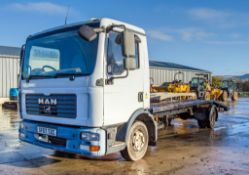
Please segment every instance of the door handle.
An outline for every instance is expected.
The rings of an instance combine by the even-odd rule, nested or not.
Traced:
[[[138,92],[138,102],[143,102],[144,100],[144,93],[142,92]]]

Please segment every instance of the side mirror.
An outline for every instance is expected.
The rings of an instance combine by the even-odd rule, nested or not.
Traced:
[[[125,69],[129,70],[133,70],[136,69],[135,51],[135,36],[133,32],[125,30],[123,33],[123,56],[125,57],[124,62]]]
[[[136,60],[133,58],[127,57],[129,58],[125,58],[124,61],[124,65],[125,69],[130,70],[135,70],[136,68]]]
[[[94,41],[92,40],[96,39],[97,35],[93,28],[86,25],[82,25],[79,30],[79,35],[84,39],[88,41]]]

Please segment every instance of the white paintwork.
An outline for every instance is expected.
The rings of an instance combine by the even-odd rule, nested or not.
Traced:
[[[113,24],[123,24],[128,28],[138,32],[141,42],[139,46],[140,50],[140,69],[129,72],[129,76],[127,78],[119,79],[114,79],[114,84],[112,85],[96,86],[96,80],[103,78],[107,79],[106,66],[106,36],[103,32],[99,34],[99,40],[96,65],[93,74],[87,77],[76,77],[75,81],[70,81],[69,78],[44,79],[42,80],[30,80],[29,84],[25,81],[21,81],[22,103],[23,118],[35,121],[40,121],[59,124],[84,126],[95,127],[100,127],[104,125],[119,124],[117,123],[127,122],[132,114],[139,108],[149,108],[150,103],[149,82],[149,65],[148,58],[147,43],[144,30],[135,26],[125,23],[107,18],[103,18],[101,21],[101,26],[106,27]],[[41,93],[45,94],[62,93],[75,93],[77,96],[77,115],[76,119],[70,119],[53,117],[35,116],[26,114],[25,103],[25,93]],[[144,92],[144,102],[138,102],[138,92]]]
[[[102,109],[103,109],[102,105],[103,93],[102,88],[94,87],[89,87],[90,81],[90,77],[76,77],[75,81],[70,81],[69,78],[48,79],[44,80],[31,80],[27,84],[24,80],[22,83],[22,104],[25,104],[25,94],[30,93],[40,94],[41,93],[47,95],[55,93],[58,94],[76,94],[77,98],[77,115],[76,119],[65,118],[57,117],[45,116],[41,116],[27,115],[25,105],[22,105],[22,112],[23,110],[22,116],[26,119],[36,121],[40,121],[59,124],[75,125],[84,126],[102,126],[103,121],[102,120],[103,113]],[[93,100],[97,98],[99,100]]]
[[[107,26],[113,24],[118,24],[116,25],[124,24],[127,28],[138,32],[142,34],[135,34],[141,39],[141,43],[139,43],[139,59],[140,65],[139,69],[134,70],[129,72],[128,77],[119,79],[114,79],[113,84],[104,86],[104,125],[109,125],[127,122],[133,113],[138,109],[145,108],[149,108],[149,76],[147,47],[145,35],[145,32],[141,29],[132,25],[127,24],[122,22],[108,19],[103,19],[101,22],[102,25]],[[138,102],[138,92],[144,92],[142,93],[147,94],[144,102]],[[105,74],[104,77],[105,79],[109,78],[106,72],[108,71],[104,70]],[[107,66],[106,61],[104,68],[108,67]],[[121,76],[125,76],[124,72]],[[107,60],[105,56],[104,60]]]

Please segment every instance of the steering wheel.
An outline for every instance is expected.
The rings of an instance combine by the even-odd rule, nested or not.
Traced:
[[[49,65],[45,65],[41,68],[43,69],[41,70],[45,72],[45,68],[48,68],[54,71],[55,71],[57,70],[53,67]]]

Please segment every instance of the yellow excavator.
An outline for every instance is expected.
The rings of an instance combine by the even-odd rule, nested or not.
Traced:
[[[160,92],[178,93],[189,93],[190,91],[190,85],[185,83],[183,83],[184,73],[179,71],[180,72],[175,73],[174,77],[174,81],[171,83],[165,83],[160,86],[151,85],[151,92],[155,93]],[[179,76],[182,76],[182,79],[179,79]]]
[[[188,93],[190,92],[190,88],[189,84],[185,83],[183,83],[184,75],[184,73],[180,71],[178,72],[174,75],[174,81],[168,85],[167,91],[169,92],[176,93]],[[182,79],[179,79],[179,76],[182,76]]]
[[[193,77],[189,84],[183,82],[184,77],[184,73],[180,71],[174,75],[174,81],[171,83],[165,83],[160,86],[157,86],[151,85],[151,93],[165,92],[174,93],[195,93],[197,98],[199,99],[210,100],[216,100],[226,102],[228,97],[227,98],[227,93],[219,88],[211,86],[209,82],[206,77],[202,76]],[[181,78],[178,77],[182,76],[181,77]]]
[[[222,90],[221,89],[216,87],[212,87],[206,78],[202,77],[193,77],[190,83],[190,91],[196,93],[198,99],[210,100],[214,100],[223,101],[223,102],[227,101],[227,93],[226,93]]]

